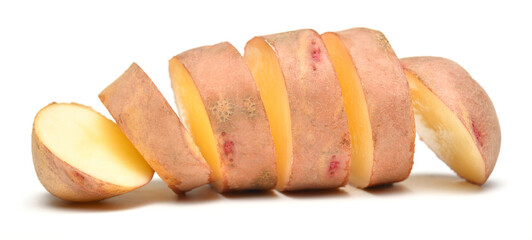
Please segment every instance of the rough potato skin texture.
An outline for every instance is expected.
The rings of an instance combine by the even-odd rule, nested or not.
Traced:
[[[38,178],[47,191],[53,195],[61,199],[74,202],[82,202],[97,201],[119,195],[133,190],[141,186],[131,188],[117,185],[100,180],[89,175],[60,159],[51,152],[42,142],[36,132],[34,123],[32,134],[32,152],[34,165]],[[82,105],[75,104],[83,107],[90,108]]]
[[[182,193],[210,182],[211,170],[175,113],[151,80],[137,64],[133,63],[127,71],[100,93],[99,98],[109,111],[120,128],[148,163],[168,186],[176,193]]]
[[[469,132],[474,140],[478,148],[485,163],[485,178],[484,183],[487,180],[494,168],[499,154],[501,142],[501,133],[498,118],[494,107],[489,97],[482,87],[470,76],[468,72],[459,65],[451,60],[439,57],[412,57],[400,59],[405,70],[413,74],[453,112],[454,112]]]
[[[374,154],[372,171],[368,187],[372,186],[397,182],[406,179],[409,175],[413,165],[413,161],[415,138],[415,127],[413,111],[410,98],[409,86],[400,63],[386,37],[379,31],[363,28],[353,28],[336,33],[344,43],[353,61],[359,77],[368,108],[373,140]]]
[[[326,189],[344,186],[348,181],[350,157],[350,134],[339,83],[326,48],[319,35],[314,30],[305,29],[259,37],[266,41],[276,53],[284,77],[290,109],[291,125],[293,147],[292,152],[292,164],[289,179],[284,189],[277,189],[281,191],[287,191],[309,189]]]
[[[202,47],[183,52],[175,57],[185,66],[194,82],[206,109],[217,145],[221,163],[222,177],[221,181],[212,184],[218,192],[240,190],[265,190],[274,188],[277,180],[276,161],[272,137],[265,111],[258,89],[253,79],[246,62],[237,50],[229,42],[223,42],[215,45]]]

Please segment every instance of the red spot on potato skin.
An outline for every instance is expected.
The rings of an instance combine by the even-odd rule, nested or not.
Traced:
[[[312,66],[313,71],[316,71],[317,70],[317,66],[315,65]]]
[[[224,132],[222,132],[221,135],[224,136],[227,134]]]
[[[473,132],[477,141],[481,146],[483,145],[482,138],[482,134],[478,129],[474,122],[472,122],[472,126]]]
[[[334,175],[336,171],[339,167],[340,166],[340,162],[336,160],[336,155],[333,155],[331,159],[332,159],[332,160],[329,165],[328,173],[331,175]]]
[[[227,141],[225,141],[223,146],[225,155],[228,155],[233,153],[234,142],[229,140]]]
[[[75,178],[79,181],[83,181],[85,179],[83,175],[76,171],[74,171],[73,174]]]
[[[312,59],[317,62],[321,61],[320,60],[321,49],[319,48],[317,48],[313,50],[312,53]]]

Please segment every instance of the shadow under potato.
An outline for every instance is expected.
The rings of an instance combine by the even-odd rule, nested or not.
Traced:
[[[278,195],[272,190],[265,190],[267,191],[261,190],[249,190],[247,191],[235,191],[231,192],[223,193],[223,197],[230,199],[257,198],[267,199],[272,198],[278,198]]]
[[[395,184],[388,184],[377,186],[371,187],[364,189],[364,191],[373,195],[382,196],[405,194],[406,193],[411,192],[408,188],[403,185],[399,183]]]
[[[295,198],[318,198],[339,197],[345,197],[349,196],[348,192],[346,192],[344,188],[338,188],[336,189],[326,189],[304,190],[283,192],[282,193],[282,194],[288,197]]]
[[[453,174],[412,174],[409,178],[400,184],[405,186],[412,190],[419,190],[425,192],[457,193],[465,194],[474,193],[478,193],[486,191],[496,186],[493,181],[489,181],[485,184],[481,186],[468,182],[461,178]]]
[[[282,194],[290,198],[303,199],[350,197],[349,191],[363,191],[353,187],[347,186],[339,189],[319,190],[308,190],[294,191],[278,193],[273,190],[265,191],[251,191],[231,192],[219,194],[208,185],[197,188],[184,194],[177,195],[167,187],[167,186],[161,179],[154,179],[145,186],[125,194],[96,202],[82,203],[72,203],[57,198],[46,192],[44,204],[50,207],[66,210],[77,211],[115,211],[124,210],[156,203],[192,204],[218,200],[225,198],[232,199],[279,199],[278,194]],[[490,189],[496,186],[492,181],[481,186],[470,183],[454,175],[448,174],[412,174],[408,179],[400,183],[392,184],[364,189],[364,191],[372,195],[381,196],[404,194],[413,192],[430,193],[455,193],[462,194],[479,193]]]
[[[177,197],[177,203],[181,204],[182,203],[188,204],[191,203],[198,203],[217,200],[222,199],[222,196],[219,194],[208,185],[204,185],[204,186],[199,187],[192,190],[183,194],[176,195]],[[170,192],[175,195],[171,190]]]
[[[117,196],[107,199],[94,202],[80,203],[70,202],[59,199],[46,192],[46,204],[53,207],[65,210],[82,211],[111,211],[124,210],[154,203],[169,202],[176,202],[178,196],[170,190],[165,183],[158,179],[155,179],[146,185],[140,188],[125,194]]]

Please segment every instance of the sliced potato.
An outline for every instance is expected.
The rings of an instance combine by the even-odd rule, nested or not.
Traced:
[[[33,161],[38,178],[46,189],[55,196],[64,200],[80,202],[100,200],[128,192],[146,184],[152,179],[153,171],[115,123],[88,107],[78,104],[52,103],[38,112],[34,120],[32,138]]]
[[[252,38],[245,47],[245,57],[260,91],[268,116],[277,153],[278,179],[277,189],[281,191],[336,188],[345,185],[348,179],[350,152],[350,136],[339,84],[327,51],[319,35],[313,30],[301,30]]]
[[[168,186],[176,193],[181,193],[211,182],[211,171],[189,134],[181,123],[176,114],[152,81],[138,65],[133,63],[127,71],[100,93],[99,97],[116,121],[118,125],[148,163]]]
[[[347,113],[352,141],[352,150],[350,183],[355,186],[361,188],[401,181],[407,178],[412,168],[414,151],[415,131],[414,121],[409,92],[408,84],[403,72],[399,61],[386,38],[381,32],[364,28],[355,28],[334,33],[330,32],[321,35],[329,52],[340,82],[345,108]]]
[[[229,43],[224,42],[215,45],[201,47],[187,51],[176,56],[169,61],[169,70],[178,110],[185,123],[206,159],[213,170],[215,177],[213,185],[217,191],[222,192],[238,190],[262,190],[274,188],[277,179],[275,155],[272,137],[264,108],[257,87],[243,58],[237,50]]]

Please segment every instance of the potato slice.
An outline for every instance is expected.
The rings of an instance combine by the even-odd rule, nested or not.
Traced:
[[[418,133],[420,137],[435,154],[460,176],[470,182],[477,184],[484,184],[493,170],[499,153],[501,141],[501,134],[498,119],[493,105],[489,97],[482,87],[460,66],[451,60],[437,57],[412,57],[401,59],[406,74],[409,82]]]
[[[326,49],[319,35],[313,30],[300,30],[253,38],[245,46],[245,57],[260,91],[269,119],[277,155],[278,177],[277,189],[281,191],[312,189],[336,188],[347,184],[350,154],[350,140],[347,119],[342,100],[340,87]]]
[[[133,63],[127,71],[100,93],[99,97],[114,118],[121,129],[163,181],[176,193],[182,193],[210,182],[211,171],[189,134],[181,123],[176,114],[152,81],[138,65]]]
[[[100,200],[128,192],[146,184],[152,179],[153,171],[116,125],[110,120],[88,107],[79,104],[53,103],[38,111],[34,121],[32,136],[32,149],[34,166],[39,180],[50,193],[59,198],[70,201],[81,202]]]
[[[335,33],[331,32],[325,33],[322,36],[330,55],[339,79],[348,120],[352,141],[352,149],[350,183],[357,187],[362,188],[401,181],[407,178],[411,170],[413,163],[415,128],[407,80],[404,75],[399,61],[384,35],[378,31],[362,28],[355,28]]]
[[[193,49],[180,54],[171,59],[169,63],[169,69],[179,113],[201,151],[214,172],[215,182],[212,184],[217,191],[222,192],[237,190],[261,190],[270,189],[275,186],[277,178],[274,147],[272,137],[264,108],[256,85],[242,56],[230,43],[224,42],[219,44]]]

